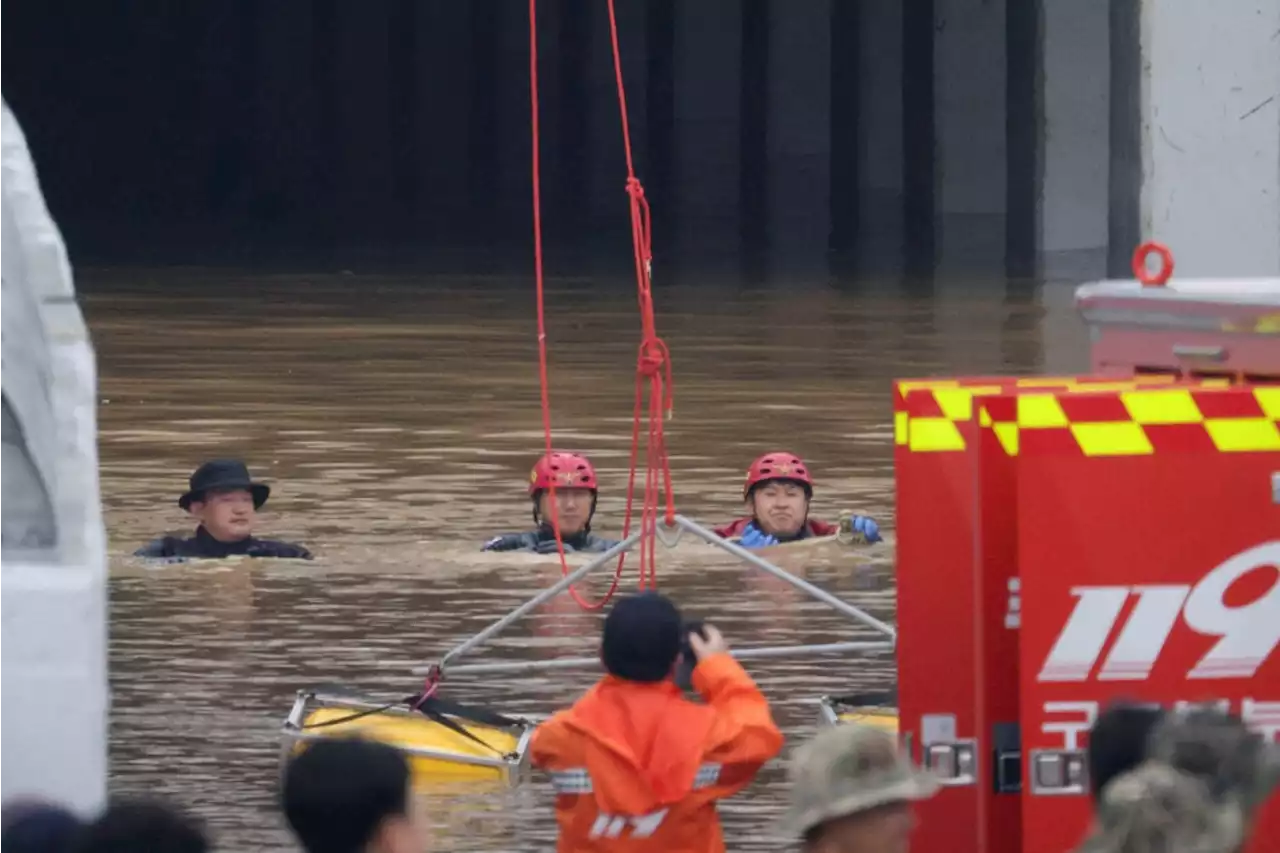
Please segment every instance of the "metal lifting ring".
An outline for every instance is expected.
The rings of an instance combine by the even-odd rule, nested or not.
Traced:
[[[681,539],[684,533],[684,528],[677,525],[673,525],[669,526],[664,523],[655,525],[655,536],[666,548],[671,549],[675,547]],[[669,533],[668,530],[674,530],[674,534]]]

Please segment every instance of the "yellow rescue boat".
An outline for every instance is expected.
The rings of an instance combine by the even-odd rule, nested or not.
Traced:
[[[870,692],[836,696],[824,696],[819,700],[820,714],[823,722],[828,725],[855,722],[876,727],[896,735],[899,730],[899,712],[896,706],[896,696],[891,692]]]
[[[302,751],[310,741],[355,736],[388,744],[402,751],[408,757],[415,786],[439,779],[515,781],[527,767],[527,748],[537,720],[525,717],[510,717],[432,697],[419,705],[412,699],[382,704],[343,690],[328,689],[328,693],[317,689],[300,690],[283,727],[286,757]]]

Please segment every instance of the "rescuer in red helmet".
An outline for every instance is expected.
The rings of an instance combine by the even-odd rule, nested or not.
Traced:
[[[744,487],[744,498],[748,515],[714,531],[723,538],[738,538],[742,548],[757,548],[839,533],[840,527],[808,517],[814,482],[808,466],[795,453],[776,451],[758,457],[749,467]],[[849,522],[855,541],[871,543],[880,541],[878,524],[869,517],[856,515]]]
[[[556,535],[552,524],[551,485],[555,486],[558,525],[566,552],[603,552],[617,544],[616,540],[603,539],[590,533],[590,523],[597,504],[598,482],[594,468],[586,457],[578,453],[553,451],[539,459],[531,471],[529,491],[536,530],[497,536],[483,546],[483,551],[530,551],[546,554],[557,553]]]

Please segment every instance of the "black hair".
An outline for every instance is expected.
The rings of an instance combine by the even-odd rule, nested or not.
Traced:
[[[308,853],[358,853],[366,847],[386,819],[408,814],[410,770],[405,757],[395,748],[382,743],[354,738],[312,741],[302,753],[291,760],[285,770],[282,788],[283,809],[289,824]]]
[[[1107,784],[1113,779],[1137,767],[1147,759],[1149,737],[1166,712],[1159,705],[1139,703],[1127,700],[1121,700],[1112,703],[1102,710],[1091,729],[1086,754],[1092,797],[1097,802]]]
[[[4,806],[0,824],[0,847],[7,853],[49,853],[53,851],[66,851],[83,827],[81,821],[69,811],[59,806],[42,802],[14,802]]]
[[[177,808],[159,802],[145,801],[121,801],[110,805],[99,817],[81,830],[70,847],[74,853],[136,853],[143,850],[149,853],[207,853],[211,848],[201,823]]]
[[[658,682],[670,677],[684,639],[681,615],[675,604],[661,593],[651,591],[625,597],[617,602],[605,620],[602,638],[602,659],[607,672],[619,678],[639,682]]]
[[[762,480],[752,485],[748,490],[746,494],[746,499],[751,500],[754,496],[755,492],[759,489],[775,483],[796,485],[802,488],[808,500],[812,500],[813,496],[813,488],[809,483],[794,477],[782,477],[780,476]]]

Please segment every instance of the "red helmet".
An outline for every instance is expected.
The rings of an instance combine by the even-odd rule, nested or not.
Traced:
[[[814,483],[807,466],[799,457],[792,453],[783,451],[775,451],[757,458],[749,467],[744,487],[744,498],[749,497],[754,487],[767,480],[787,480],[802,484],[811,493]]]
[[[532,469],[530,477],[529,495],[535,496],[542,491],[551,488],[553,483],[558,488],[582,488],[589,489],[594,493],[598,491],[598,483],[596,474],[592,465],[586,457],[578,453],[553,451],[539,459]]]

